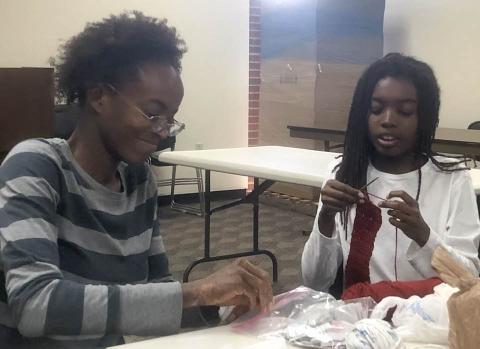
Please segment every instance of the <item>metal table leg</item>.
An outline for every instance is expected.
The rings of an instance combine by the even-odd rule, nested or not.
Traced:
[[[244,198],[215,208],[211,210],[211,200],[210,171],[205,169],[205,210],[204,221],[205,225],[204,236],[204,257],[190,263],[184,272],[183,277],[183,282],[188,282],[189,275],[194,267],[202,263],[235,258],[259,255],[266,255],[272,260],[272,266],[273,280],[275,283],[278,279],[278,264],[275,256],[271,251],[259,249],[258,223],[259,217],[259,206],[258,202],[259,196],[263,192],[275,182],[268,180],[259,185],[259,178],[254,178],[254,190]],[[211,214],[244,203],[249,203],[253,205],[253,250],[239,253],[216,256],[210,257],[210,218]]]

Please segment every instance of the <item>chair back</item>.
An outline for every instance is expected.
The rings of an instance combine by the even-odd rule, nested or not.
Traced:
[[[476,122],[472,122],[468,127],[468,129],[480,130],[480,121],[474,121]]]
[[[174,151],[175,147],[176,139],[175,135],[164,139],[160,142],[157,148],[157,151],[161,151],[163,150],[170,149],[170,151]],[[154,166],[160,167],[167,166],[171,166],[173,165],[169,164],[159,161],[156,156],[150,156],[150,164]]]
[[[65,104],[55,105],[54,108],[54,136],[60,138],[64,139],[68,139],[75,128],[78,122],[81,113],[81,109],[79,105],[74,103],[69,105]]]

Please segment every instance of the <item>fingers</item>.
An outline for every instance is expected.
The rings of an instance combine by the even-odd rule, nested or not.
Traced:
[[[407,205],[412,206],[417,206],[417,203],[409,194],[402,190],[398,190],[400,191],[392,191],[388,194],[387,199],[392,199],[390,198],[398,197],[402,199]]]
[[[270,276],[267,272],[260,268],[254,265],[246,259],[242,258],[241,257],[238,261],[239,265],[240,265],[248,271],[254,275],[268,283],[269,281]]]
[[[405,223],[410,222],[412,217],[409,215],[403,212],[396,210],[390,210],[386,212],[393,218],[397,220],[405,222]]]
[[[331,189],[333,193],[336,193],[338,199],[344,198],[350,202],[353,203],[357,202],[360,198],[365,198],[362,192],[348,185],[336,180],[329,180],[325,187],[326,191]]]
[[[337,190],[341,191],[350,195],[354,197],[358,197],[358,194],[361,193],[360,191],[348,185],[336,180],[330,180],[326,183],[328,184],[333,188]]]
[[[408,228],[408,224],[404,222],[393,217],[392,216],[389,220],[390,224],[391,224],[404,232],[406,232]]]
[[[322,197],[322,199],[323,207],[327,208],[330,211],[336,212],[340,212],[344,211],[347,205],[345,202],[329,197]]]
[[[381,202],[380,202],[378,206],[382,208],[387,208],[393,210],[400,211],[406,214],[410,215],[414,213],[411,206],[410,206],[406,203],[402,201],[394,200],[386,200]]]
[[[390,217],[389,222],[396,227],[404,230],[413,223],[413,219],[415,216],[413,211],[411,207],[409,207],[406,203],[399,201],[392,200],[388,200],[379,204],[380,207],[387,208],[391,208],[386,212]]]
[[[249,298],[248,299],[248,305],[250,309],[256,307],[258,303],[257,297],[258,293],[257,289],[252,281],[253,280],[247,280],[248,277],[243,274],[247,274],[242,270],[238,270],[237,274],[240,278],[239,283],[235,286],[236,290],[235,293],[236,293],[235,297],[232,297],[229,303],[235,305],[241,304],[245,304],[245,297]]]
[[[327,207],[330,211],[339,212],[344,211],[347,206],[354,204],[358,202],[363,202],[364,194],[357,190],[347,185],[335,180],[329,180],[326,184],[322,190],[321,194],[321,198],[323,205]]]
[[[255,292],[255,303],[252,305],[259,305],[262,310],[268,310],[271,305],[273,298],[273,292],[271,287],[270,278],[269,274],[263,270],[255,266],[245,259],[238,259],[238,265],[244,270],[241,274],[243,279]]]
[[[344,204],[342,205],[348,204],[350,205],[355,203],[359,201],[360,199],[359,194],[353,195],[350,194],[337,189],[331,188],[329,188],[327,192],[326,190],[323,194],[342,203]]]

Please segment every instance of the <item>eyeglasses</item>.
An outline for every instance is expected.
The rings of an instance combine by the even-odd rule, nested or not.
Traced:
[[[134,109],[139,113],[146,119],[154,123],[155,123],[154,130],[156,132],[160,132],[164,130],[169,130],[169,136],[172,137],[176,136],[185,129],[185,124],[174,119],[170,122],[167,117],[162,115],[148,115],[144,112],[132,101],[127,97],[121,93],[112,85],[107,83],[106,85],[129,106]]]

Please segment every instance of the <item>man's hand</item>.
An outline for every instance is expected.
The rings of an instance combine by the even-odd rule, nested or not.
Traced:
[[[194,306],[207,305],[216,305],[223,306],[227,305],[242,306],[246,306],[250,309],[257,307],[263,311],[269,310],[273,300],[273,294],[269,274],[263,270],[255,266],[245,259],[241,258],[203,279],[198,280],[183,284],[183,303],[185,308]]]

